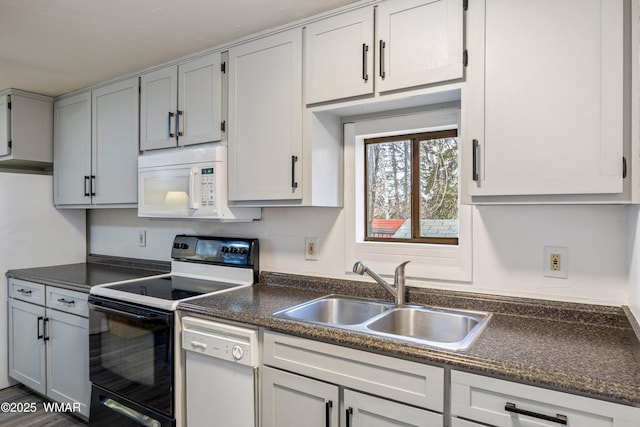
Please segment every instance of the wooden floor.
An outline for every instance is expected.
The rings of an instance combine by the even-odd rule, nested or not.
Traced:
[[[0,426],[5,427],[57,427],[80,426],[87,426],[87,422],[66,413],[50,412],[45,411],[43,402],[49,402],[20,384],[19,385],[0,390]],[[27,412],[19,410],[26,407],[30,411],[33,407],[32,403],[35,403],[35,412]]]

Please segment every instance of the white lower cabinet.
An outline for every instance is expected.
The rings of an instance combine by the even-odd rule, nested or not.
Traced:
[[[262,369],[262,406],[261,411],[263,427],[316,426],[370,427],[401,426],[442,427],[444,422],[442,413],[444,406],[444,370],[441,368],[272,332],[266,330],[264,334],[263,361],[265,365]]]
[[[343,425],[354,427],[381,427],[394,426],[421,427],[442,426],[443,420],[443,415],[388,400],[350,390],[344,390],[344,411],[345,421]]]
[[[269,427],[303,426],[313,427],[338,426],[339,387],[334,385],[271,368],[265,366],[262,371],[262,427]]]
[[[9,318],[9,375],[15,380],[56,401],[70,404],[73,409],[79,404],[80,414],[88,417],[90,392],[88,346],[88,318],[76,313],[84,313],[87,302],[87,295],[69,290],[46,286],[46,297],[55,296],[55,300],[45,300],[45,285],[10,279]],[[65,308],[59,309],[52,309],[51,306]],[[41,295],[43,298],[30,299]]]
[[[640,408],[636,408],[522,384],[456,371],[451,371],[451,401],[452,427],[476,426],[472,421],[499,427],[532,427],[564,425],[586,427],[628,427],[637,426],[640,419]]]

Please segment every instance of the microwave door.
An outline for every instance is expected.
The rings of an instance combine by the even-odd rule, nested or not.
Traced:
[[[196,178],[191,176],[191,168],[183,168],[161,169],[150,169],[139,172],[139,200],[138,215],[149,217],[188,217],[193,197],[194,190],[192,182]]]

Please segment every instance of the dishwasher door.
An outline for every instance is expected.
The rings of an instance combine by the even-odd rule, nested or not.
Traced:
[[[186,365],[186,407],[187,425],[194,426],[215,425],[241,427],[257,427],[257,380],[258,352],[257,331],[186,316],[182,321],[183,330],[182,337],[182,346],[185,351]]]

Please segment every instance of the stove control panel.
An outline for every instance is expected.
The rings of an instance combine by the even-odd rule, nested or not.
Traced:
[[[201,236],[177,235],[174,240],[171,255],[174,260],[247,267],[250,268],[258,269],[258,239],[253,239]]]

